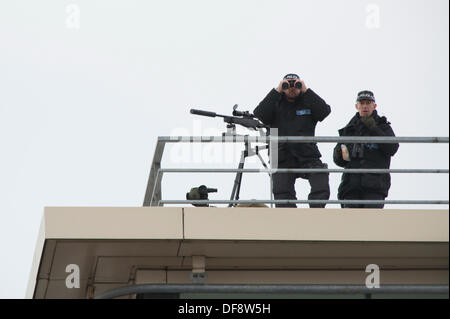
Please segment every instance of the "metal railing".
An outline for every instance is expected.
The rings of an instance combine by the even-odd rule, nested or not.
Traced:
[[[158,206],[166,204],[247,204],[251,203],[266,204],[295,204],[299,203],[310,204],[439,204],[449,205],[449,200],[353,200],[236,200],[216,200],[200,201],[178,200],[162,200],[161,182],[163,175],[169,173],[266,173],[270,175],[274,173],[352,173],[358,174],[365,173],[377,174],[384,173],[398,173],[403,174],[407,173],[428,174],[448,174],[450,169],[326,169],[322,168],[314,169],[252,169],[192,168],[188,169],[172,168],[161,168],[161,161],[166,143],[263,143],[268,144],[271,150],[279,143],[400,143],[449,143],[449,137],[308,137],[253,136],[238,136],[184,136],[158,137],[147,186],[143,206]]]

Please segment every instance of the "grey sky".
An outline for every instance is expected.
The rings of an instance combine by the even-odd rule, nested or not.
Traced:
[[[252,110],[285,73],[295,72],[332,107],[332,114],[317,127],[317,136],[334,136],[355,113],[354,102],[357,91],[369,88],[376,93],[379,113],[387,116],[397,136],[449,136],[449,41],[448,0],[365,1],[361,0],[281,1],[125,1],[103,0],[42,1],[2,0],[0,6],[0,185],[1,221],[0,225],[2,261],[0,265],[0,298],[23,298],[44,206],[141,206],[157,136],[181,133],[198,135],[226,128],[219,119],[199,118],[188,113],[192,107],[228,114],[237,102],[242,110]],[[394,175],[389,199],[448,199],[449,184],[448,176]],[[392,168],[448,168],[449,145],[403,144],[392,162]],[[164,199],[183,199],[188,188],[202,184],[219,188],[219,193],[210,198],[228,199],[234,175],[213,176],[171,175],[164,180]],[[268,197],[268,177],[252,175],[243,179],[242,199]],[[236,167],[238,163],[230,164],[183,162],[183,167]],[[333,144],[319,144],[324,160],[333,168],[331,152]],[[308,182],[297,180],[297,194],[300,200],[308,195]],[[379,7],[379,27],[373,28],[373,18],[370,3]],[[168,147],[165,159],[168,167],[180,165]],[[332,174],[330,181],[334,200],[340,175]],[[79,28],[72,28],[75,21],[73,8],[79,8]]]

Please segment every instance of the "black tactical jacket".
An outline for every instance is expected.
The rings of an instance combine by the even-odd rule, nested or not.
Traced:
[[[254,109],[254,115],[260,119],[264,124],[268,125],[272,128],[278,128],[278,136],[314,136],[317,122],[323,120],[330,114],[331,110],[330,106],[314,92],[310,88],[293,102],[287,101],[283,94],[278,92],[273,88],[259,105]],[[286,161],[289,157],[294,156],[301,162],[306,162],[313,159],[319,159],[321,155],[317,147],[316,143],[280,143],[278,157],[280,162]]]
[[[351,161],[344,161],[342,157],[341,146],[340,143],[335,146],[333,158],[336,165],[346,168],[377,168],[388,169],[390,166],[391,158],[397,151],[399,147],[399,143],[345,143],[348,149]],[[338,199],[344,199],[346,194],[356,189],[363,189],[383,194],[387,197],[391,182],[390,174],[370,174],[366,173],[360,174],[354,174],[344,173],[338,191]],[[340,136],[395,136],[390,124],[385,117],[379,117],[375,109],[372,115],[376,122],[376,125],[371,131],[361,122],[359,113],[356,114],[347,125],[347,126],[338,131]]]

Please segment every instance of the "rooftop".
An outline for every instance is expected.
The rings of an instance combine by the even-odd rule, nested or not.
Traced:
[[[193,283],[190,274],[198,267],[207,273],[206,284],[246,283],[295,284],[363,284],[366,277],[365,267],[370,264],[377,264],[382,271],[381,284],[448,284],[449,243],[449,210],[410,210],[318,209],[154,207],[45,207],[27,294],[27,298],[90,298],[116,287],[142,283],[175,284]],[[70,289],[66,287],[66,267],[72,263],[80,267],[80,288]]]

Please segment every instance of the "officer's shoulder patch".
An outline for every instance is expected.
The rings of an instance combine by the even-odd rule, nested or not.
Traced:
[[[379,149],[379,147],[377,143],[367,143],[365,144],[366,148],[373,149]]]
[[[303,110],[298,110],[296,111],[296,115],[302,116],[303,115],[311,115],[311,109],[301,109]]]

